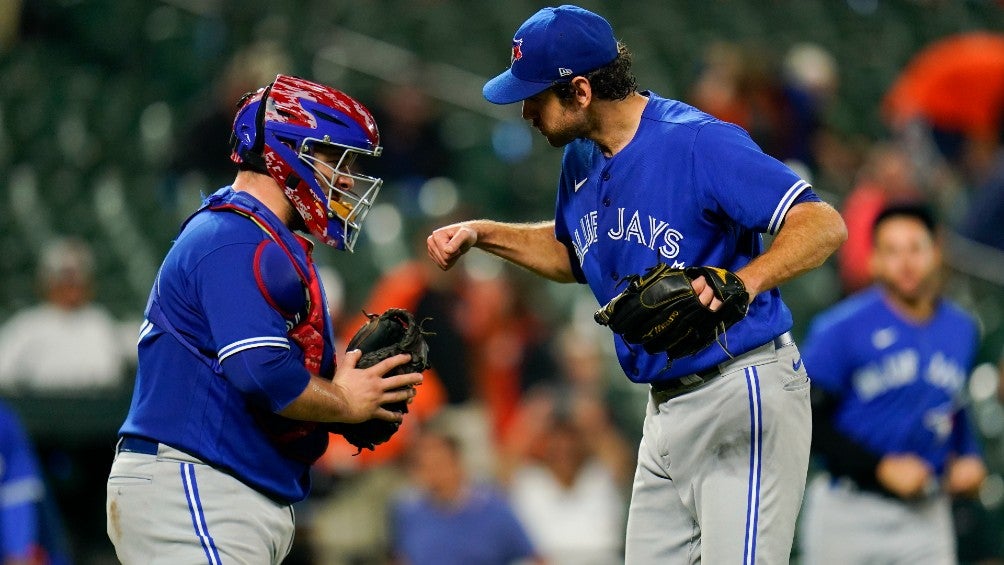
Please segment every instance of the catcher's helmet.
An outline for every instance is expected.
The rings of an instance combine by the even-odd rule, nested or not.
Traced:
[[[280,185],[302,219],[308,231],[332,247],[352,251],[362,224],[382,184],[381,179],[353,172],[353,165],[359,155],[378,157],[382,150],[376,124],[370,112],[358,101],[338,90],[296,77],[278,75],[273,83],[245,96],[239,104],[233,127],[231,160],[271,177]]]

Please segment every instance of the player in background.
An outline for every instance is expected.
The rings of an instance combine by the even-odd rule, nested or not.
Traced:
[[[0,402],[0,562],[4,565],[32,565],[43,562],[41,523],[41,504],[45,495],[45,486],[32,444],[15,412],[5,403]]]
[[[887,206],[877,217],[872,232],[874,251],[870,266],[877,284],[850,297],[818,316],[811,325],[802,358],[812,379],[814,415],[813,447],[827,470],[811,483],[806,499],[802,542],[806,564],[923,563],[955,563],[956,555],[949,496],[975,494],[987,474],[964,406],[965,388],[980,338],[974,319],[941,294],[941,255],[934,216],[921,204]]]
[[[312,243],[293,231],[305,231],[334,248],[352,250],[362,222],[382,182],[357,172],[355,158],[380,155],[379,134],[370,113],[356,100],[333,88],[280,74],[273,83],[242,99],[233,125],[233,160],[239,167],[234,183],[217,191],[184,223],[155,280],[139,337],[137,377],[131,407],[123,426],[107,487],[107,532],[122,563],[279,563],[291,549],[294,526],[292,504],[308,495],[310,465],[327,447],[326,422],[360,422],[374,417],[399,422],[402,416],[380,406],[410,399],[422,376],[414,373],[382,378],[387,371],[410,360],[408,355],[398,355],[364,370],[355,368],[361,352],[350,351],[336,368],[331,324],[319,278],[311,257]]]
[[[511,68],[485,84],[484,97],[496,104],[522,102],[522,115],[555,147],[565,147],[554,221],[524,224],[476,220],[440,227],[428,237],[428,255],[445,270],[474,246],[556,281],[588,283],[600,305],[619,293],[621,278],[642,272],[661,261],[677,267],[711,265],[737,272],[752,298],[748,315],[725,333],[718,344],[672,362],[616,339],[617,356],[629,380],[652,386],[626,528],[626,560],[628,564],[745,563],[784,563],[788,560],[806,477],[810,443],[809,383],[789,330],[793,322],[776,286],[820,265],[847,236],[838,212],[815,196],[808,183],[780,162],[764,154],[741,128],[718,120],[690,106],[636,88],[628,49],[616,40],[610,24],[596,13],[569,5],[540,10],[520,26],[512,40]],[[693,284],[711,310],[719,307],[702,278]],[[760,237],[765,232],[776,236],[765,253]]]

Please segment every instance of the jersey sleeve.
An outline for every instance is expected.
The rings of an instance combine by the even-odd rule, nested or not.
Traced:
[[[704,198],[706,210],[712,215],[725,215],[744,227],[754,231],[775,234],[780,228],[787,212],[796,201],[805,200],[804,192],[811,191],[811,186],[787,166],[762,151],[744,130],[731,124],[719,123],[705,124],[695,136],[693,153],[695,181]]]
[[[579,283],[584,284],[587,282],[583,271],[579,262],[570,238],[566,237],[558,237],[556,234],[556,239],[563,245],[567,253],[572,274],[575,280]]]
[[[567,224],[563,213],[567,191],[565,190],[567,182],[566,176],[563,172],[559,179],[558,186],[555,219],[555,237],[565,248],[568,255],[572,273],[576,281],[583,284],[586,283],[586,279],[573,246],[571,232]]]
[[[282,273],[260,273],[261,263],[257,263],[259,247],[256,243],[237,243],[220,248],[205,256],[192,274],[199,302],[207,320],[225,377],[244,394],[275,411],[280,410],[302,393],[310,378],[287,334],[287,320],[276,306],[276,297],[267,298],[259,282],[262,278],[288,282],[289,276]],[[273,269],[293,269],[292,264],[276,261],[269,264]]]
[[[228,357],[222,363],[225,377],[257,403],[274,412],[280,412],[301,394],[308,384],[310,377],[302,362],[291,354],[284,354],[268,348],[251,348]]]

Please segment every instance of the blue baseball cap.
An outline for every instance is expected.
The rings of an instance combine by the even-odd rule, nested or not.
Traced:
[[[617,41],[610,24],[601,16],[574,5],[563,5],[556,8],[548,7],[540,10],[523,23],[513,37],[511,67],[487,82],[483,89],[484,98],[495,104],[508,104],[521,101],[543,91],[556,83],[567,82],[574,77],[597,69],[613,61],[618,55]]]

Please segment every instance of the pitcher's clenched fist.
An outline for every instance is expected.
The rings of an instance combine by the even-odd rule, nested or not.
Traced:
[[[449,270],[457,260],[461,256],[477,243],[478,233],[472,222],[463,222],[436,229],[427,239],[428,255],[442,270]]]

